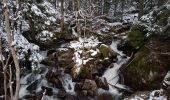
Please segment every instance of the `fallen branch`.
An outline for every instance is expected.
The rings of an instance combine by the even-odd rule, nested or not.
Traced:
[[[125,91],[132,93],[134,92],[131,90],[131,89],[119,87],[119,86],[111,84],[112,83],[109,83],[107,84],[115,88]]]

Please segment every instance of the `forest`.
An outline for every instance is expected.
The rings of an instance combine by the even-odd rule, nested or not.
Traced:
[[[170,0],[0,0],[0,100],[170,100],[170,15]]]

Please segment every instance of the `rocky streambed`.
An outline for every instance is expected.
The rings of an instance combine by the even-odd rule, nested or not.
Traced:
[[[156,99],[162,100],[167,98],[165,94],[169,94],[169,81],[167,77],[169,77],[167,73],[169,70],[169,44],[169,37],[162,36],[158,36],[146,37],[148,33],[143,26],[137,24],[133,26],[129,32],[126,30],[120,33],[102,31],[102,33],[91,33],[87,34],[86,33],[87,37],[81,37],[76,39],[72,39],[68,43],[63,42],[56,46],[52,49],[48,47],[46,51],[41,51],[45,59],[43,60],[37,65],[39,69],[35,72],[30,73],[23,77],[21,83],[20,98],[28,100],[41,100],[39,99],[49,100],[104,100],[106,97],[109,100],[118,100],[123,99],[127,100],[134,99],[147,99],[151,100]]]
[[[105,96],[109,97],[113,99],[119,99],[124,91],[129,92],[130,89],[123,85],[124,80],[120,78],[119,68],[130,58],[117,49],[117,46],[120,41],[113,39],[111,45],[106,45],[99,41],[94,37],[89,38],[81,38],[77,41],[71,41],[70,43],[59,45],[61,46],[52,50],[41,51],[45,59],[38,64],[39,68],[38,73],[31,73],[22,78],[20,94],[20,98],[24,99],[28,99],[38,100],[42,98],[45,100],[54,100],[58,99],[71,100],[89,100],[93,99],[102,100]]]

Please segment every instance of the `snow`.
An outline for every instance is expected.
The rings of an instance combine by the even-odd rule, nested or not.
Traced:
[[[95,47],[100,43],[97,38],[96,38],[92,36],[93,37],[88,38],[84,37],[86,38],[81,38],[80,36],[79,41],[72,41],[70,42],[70,46],[68,47],[75,49],[73,50],[78,50],[83,49],[83,47],[87,49],[94,48]]]
[[[164,96],[162,92],[164,91],[160,90],[155,90],[153,91],[152,91],[148,100],[167,100],[166,96]],[[159,95],[154,95],[157,94]]]
[[[126,22],[134,23],[138,21],[138,13],[134,13],[136,14],[126,14],[123,16],[123,20]]]
[[[39,34],[38,34],[36,38],[42,40],[40,41],[45,42],[49,40],[53,40],[51,39],[54,37],[54,33],[47,31],[49,30],[44,30]]]
[[[164,78],[163,83],[164,86],[167,87],[167,85],[170,86],[170,79],[169,81],[170,75],[170,71],[168,71],[168,72]]]
[[[72,28],[72,34],[77,37],[78,37],[78,35],[75,31],[75,28]]]
[[[0,61],[6,60],[5,59],[5,57],[4,56],[0,54]]]
[[[113,22],[115,23],[110,23],[107,25],[114,26],[121,26],[123,24],[120,22]]]
[[[76,66],[75,72],[78,73],[80,72],[81,66],[83,64],[85,65],[86,63],[92,59],[93,58],[83,59],[83,57],[81,57],[81,53],[83,52],[83,48],[88,50],[93,53],[90,55],[95,56],[97,52],[98,51],[93,50],[94,48],[98,46],[100,42],[99,43],[98,39],[92,36],[93,37],[86,38],[88,37],[82,38],[80,37],[78,41],[72,41],[71,40],[70,45],[69,47],[73,49],[74,49],[75,53],[74,51],[74,56],[73,60],[74,60],[76,64],[75,68]]]
[[[27,22],[24,20],[22,20],[22,31],[25,32],[23,31],[28,31],[30,27],[28,23],[29,22]]]
[[[56,12],[56,11],[52,5],[52,4],[46,1],[42,3],[42,5],[45,9],[45,11],[51,14],[55,14]]]
[[[43,14],[39,8],[35,5],[34,4],[31,8],[32,11],[38,16],[42,16]]]
[[[97,55],[98,53],[98,51],[92,50],[90,50],[91,56],[93,57]]]

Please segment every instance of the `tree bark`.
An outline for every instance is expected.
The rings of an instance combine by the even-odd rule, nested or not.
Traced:
[[[114,0],[114,16],[116,16],[117,8],[117,4],[118,6],[117,0]]]
[[[77,12],[77,17],[76,15],[77,19],[76,17],[77,21],[77,32],[79,36],[81,34],[81,30],[79,18],[79,12],[78,14],[80,7],[80,0],[75,0],[74,7],[75,5],[75,9]]]
[[[12,33],[10,28],[9,17],[9,10],[7,6],[9,5],[7,5],[8,1],[7,0],[3,0],[4,5],[6,6],[5,9],[4,13],[5,17],[5,29],[7,34],[7,38],[9,45],[11,51],[15,66],[16,71],[15,76],[16,74],[16,87],[15,94],[13,99],[16,100],[20,99],[19,98],[20,83],[20,71],[19,62],[15,49],[12,45]]]
[[[122,8],[121,6],[122,10],[121,22],[123,22],[123,18],[124,14],[123,16],[124,12],[124,0],[122,0],[122,6],[121,4]]]
[[[61,28],[61,32],[64,32],[64,0],[61,0],[61,23],[60,21]]]
[[[141,16],[142,17],[144,13],[144,0],[139,0],[138,4],[139,8],[139,13],[138,18],[140,21]]]

